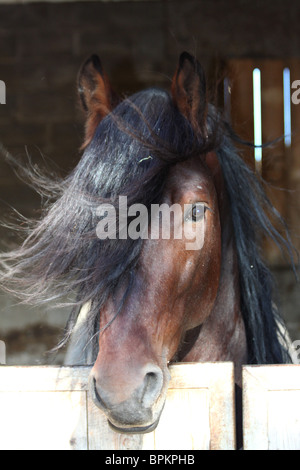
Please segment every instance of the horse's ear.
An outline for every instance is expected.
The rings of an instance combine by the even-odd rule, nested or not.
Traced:
[[[87,114],[87,119],[85,129],[85,140],[83,146],[83,148],[89,144],[99,123],[105,116],[111,112],[113,108],[117,103],[117,98],[110,85],[108,77],[104,71],[100,60],[97,55],[93,55],[88,59],[87,59],[80,69],[78,77],[78,90],[82,106]]]
[[[204,137],[206,134],[207,98],[206,93],[206,80],[204,70],[199,62],[187,52],[183,52],[180,56],[178,66],[172,81],[172,85],[171,90],[173,99],[175,104],[181,113],[188,119],[192,126],[196,131],[200,131]]]

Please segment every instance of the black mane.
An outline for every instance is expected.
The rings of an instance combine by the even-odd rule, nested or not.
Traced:
[[[242,161],[234,147],[231,134],[213,107],[209,107],[208,122],[208,137],[204,140],[195,134],[187,121],[175,107],[168,93],[153,88],[136,94],[124,101],[100,123],[92,141],[85,151],[78,165],[66,179],[54,181],[38,174],[30,168],[23,169],[23,176],[48,196],[51,191],[58,196],[57,200],[46,208],[42,219],[29,226],[28,235],[22,246],[14,251],[0,255],[1,285],[24,302],[30,304],[40,304],[54,299],[59,304],[73,307],[66,335],[61,344],[65,343],[71,334],[81,307],[87,302],[91,303],[88,327],[90,337],[96,336],[100,309],[119,283],[126,282],[129,288],[140,253],[143,240],[99,240],[96,235],[97,217],[97,207],[104,202],[115,203],[117,196],[126,194],[129,204],[137,202],[147,206],[160,200],[170,166],[194,156],[203,154],[210,150],[216,150],[221,165],[231,205],[240,274],[241,298],[241,308],[246,327],[250,363],[281,363],[287,361],[287,352],[278,339],[278,321],[272,302],[272,286],[271,275],[262,260],[258,249],[261,234],[265,234],[290,252],[291,248],[271,223],[268,215],[275,212],[268,201],[256,176]]]

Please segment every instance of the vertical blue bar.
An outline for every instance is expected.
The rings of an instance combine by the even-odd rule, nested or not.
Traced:
[[[284,140],[286,148],[291,146],[291,94],[290,73],[290,69],[288,68],[284,68],[283,73],[283,87],[284,109]]]
[[[253,102],[254,124],[254,142],[255,146],[262,146],[262,130],[261,107],[261,73],[260,69],[256,68],[253,71]],[[263,148],[259,147],[254,149],[255,161],[260,163],[262,159],[262,149]]]

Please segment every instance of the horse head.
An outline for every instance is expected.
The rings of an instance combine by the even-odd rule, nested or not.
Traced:
[[[231,237],[230,214],[225,212],[226,196],[219,163],[214,152],[200,153],[196,145],[191,157],[170,165],[166,174],[160,201],[164,207],[178,207],[179,217],[171,219],[171,229],[180,227],[181,237],[175,238],[173,231],[170,237],[154,236],[152,229],[154,222],[152,215],[130,285],[128,280],[120,282],[101,310],[99,325],[99,352],[91,373],[90,386],[94,401],[107,415],[109,421],[115,429],[128,432],[143,432],[152,430],[157,424],[165,401],[169,379],[168,364],[175,360],[218,360],[235,358],[237,352],[243,359],[246,349],[243,325],[238,316],[238,289],[232,278],[236,273],[236,264]],[[159,121],[163,105],[173,110],[170,119],[181,119],[203,145],[209,131],[205,78],[201,65],[190,54],[182,53],[172,83],[170,96],[155,89],[149,93],[149,100],[153,100],[151,120]],[[79,90],[87,113],[85,147],[89,152],[89,145],[96,149],[103,120],[113,112],[118,116],[118,105],[107,77],[98,58],[94,56],[84,64],[79,76]],[[230,302],[230,313],[236,309],[236,319],[229,321],[228,315],[219,314],[220,308],[227,308]],[[227,294],[233,294],[229,302],[224,294],[225,287],[220,288],[230,270],[234,273],[226,284]],[[222,244],[226,243],[227,265],[222,273]],[[182,143],[186,137],[178,125],[174,138]],[[231,357],[222,337],[226,335],[226,343],[231,341],[236,350]],[[202,243],[189,250],[193,237]],[[221,224],[227,227],[226,238],[222,241]],[[203,340],[199,342],[199,330],[204,326]],[[128,140],[124,139],[124,145],[130,145],[133,138],[129,135]],[[213,314],[219,321],[206,321]],[[134,122],[123,122],[124,126],[134,126]],[[136,156],[132,161],[132,165],[137,165]],[[213,328],[208,336],[205,331]]]

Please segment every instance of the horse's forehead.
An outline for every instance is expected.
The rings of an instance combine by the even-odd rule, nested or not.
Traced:
[[[197,158],[185,162],[179,163],[172,168],[169,174],[169,178],[167,182],[166,189],[167,191],[171,191],[176,190],[176,192],[184,193],[186,191],[206,192],[209,193],[214,190],[213,178],[205,165],[201,159]]]

